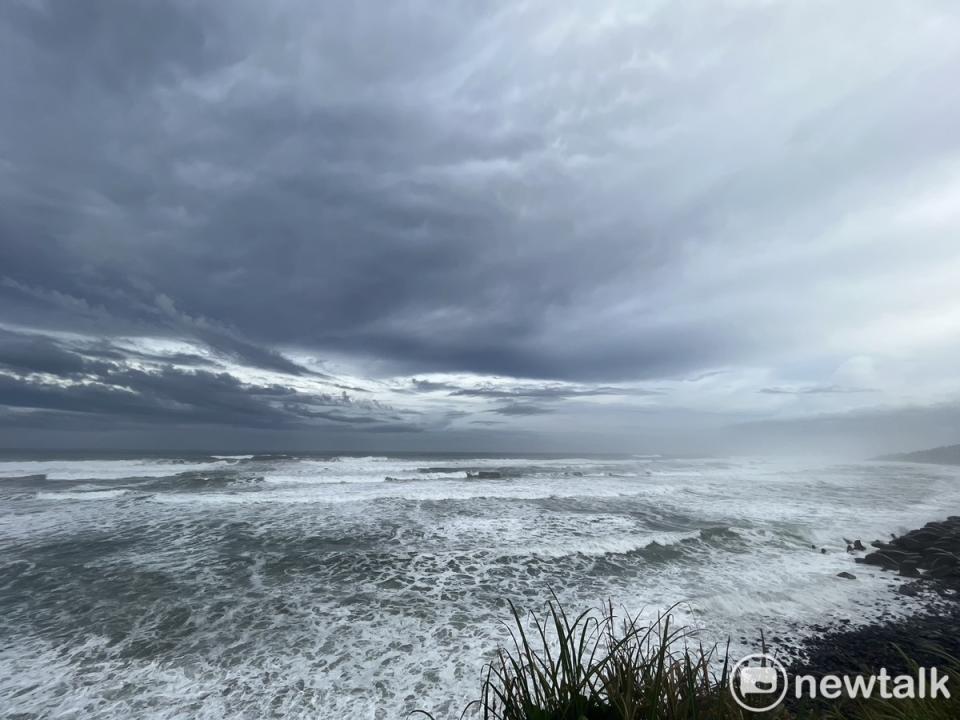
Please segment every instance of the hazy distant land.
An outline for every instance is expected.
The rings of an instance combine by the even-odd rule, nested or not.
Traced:
[[[960,444],[945,446],[912,452],[886,455],[876,458],[880,460],[906,462],[928,463],[941,464],[960,465]]]

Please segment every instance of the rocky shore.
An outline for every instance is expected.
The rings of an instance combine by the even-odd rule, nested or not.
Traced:
[[[933,581],[942,587],[955,590],[960,587],[960,516],[949,516],[944,522],[929,522],[922,528],[911,531],[899,537],[895,536],[888,542],[874,541],[871,545],[877,549],[856,561],[860,563],[870,564],[897,571],[901,576],[920,578]]]
[[[903,617],[880,611],[871,623],[854,627],[813,627],[816,634],[799,641],[793,647],[792,659],[787,669],[789,673],[807,675],[877,673],[882,667],[892,674],[910,673],[910,662],[927,667],[948,665],[944,653],[960,659],[960,523],[960,516],[950,516],[945,521],[931,522],[923,527],[886,541],[874,541],[864,556],[855,558],[856,563],[879,566],[904,579],[891,591],[918,599],[921,603],[919,612]]]

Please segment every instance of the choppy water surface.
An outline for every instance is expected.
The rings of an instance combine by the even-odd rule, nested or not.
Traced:
[[[196,456],[189,458],[0,460],[0,710],[10,717],[111,718],[398,718],[418,707],[453,716],[477,691],[481,666],[504,636],[507,600],[539,611],[552,589],[568,607],[584,608],[608,599],[630,610],[654,612],[682,600],[678,613],[714,640],[763,627],[773,634],[789,621],[861,616],[864,603],[890,594],[878,571],[859,567],[857,583],[834,578],[852,562],[842,551],[841,536],[881,537],[960,510],[960,468],[874,463],[822,466],[743,460],[684,460],[642,457],[610,459],[553,458]],[[502,478],[467,478],[477,471],[498,472]],[[811,550],[811,543],[832,549],[826,556]]]

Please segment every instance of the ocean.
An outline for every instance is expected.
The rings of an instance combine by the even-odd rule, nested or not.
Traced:
[[[507,637],[508,599],[524,611],[541,611],[553,592],[569,610],[597,607],[608,600],[625,612],[652,615],[675,604],[677,620],[698,628],[706,642],[732,641],[731,653],[753,651],[760,628],[768,638],[792,632],[794,624],[869,620],[874,602],[909,609],[890,589],[889,573],[852,563],[841,538],[880,539],[960,511],[960,467],[872,462],[840,464],[736,458],[481,456],[221,455],[127,456],[0,456],[0,716],[23,718],[401,718],[418,707],[451,719],[477,694],[483,665]],[[844,570],[856,573],[856,582],[835,577]]]

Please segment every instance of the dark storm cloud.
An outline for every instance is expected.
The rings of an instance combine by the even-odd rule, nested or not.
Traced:
[[[77,354],[67,350],[48,338],[22,335],[0,331],[0,367],[15,371],[33,373],[49,373],[59,375],[78,375],[95,369],[92,362]]]
[[[167,367],[152,373],[129,369],[105,374],[99,380],[74,383],[47,382],[0,374],[0,397],[8,408],[100,415],[111,418],[117,427],[128,421],[145,422],[174,422],[184,424],[222,424],[264,428],[295,427],[319,420],[356,425],[375,425],[385,420],[377,414],[349,414],[352,404],[335,396],[306,395],[284,386],[256,386],[245,383],[227,373],[213,373],[199,370],[187,371]],[[318,409],[324,406],[335,406],[342,410]]]
[[[446,372],[477,377],[473,384],[413,380],[407,398],[426,403],[489,400],[499,414],[536,419],[558,401],[594,397],[636,399],[656,391],[619,388],[618,383],[716,380],[719,367],[730,369],[729,385],[757,401],[838,400],[873,379],[830,374],[852,358],[891,351],[884,343],[924,324],[906,322],[889,331],[876,320],[943,307],[937,281],[916,288],[883,269],[948,272],[956,238],[938,207],[951,207],[952,160],[960,150],[960,95],[944,92],[957,73],[956,19],[950,5],[843,3],[824,9],[786,3],[720,3],[702,7],[619,2],[440,3],[91,0],[83,3],[11,0],[0,7],[0,324],[35,330],[36,337],[0,343],[0,368],[8,384],[0,405],[73,414],[83,401],[105,414],[167,422],[341,424],[381,431],[400,417],[375,406],[330,409],[315,382],[373,396],[360,380]],[[122,337],[180,341],[190,349],[166,354],[120,342]],[[320,372],[330,357],[357,369],[356,384]],[[500,376],[506,387],[483,386],[481,376]],[[276,389],[253,374],[285,377]],[[744,367],[770,370],[743,382]],[[61,342],[63,331],[97,340]],[[777,373],[787,363],[812,374]]]
[[[90,357],[116,361],[137,360],[152,362],[164,362],[176,365],[197,366],[211,365],[215,362],[210,358],[195,353],[179,352],[164,354],[152,353],[126,348],[121,349],[106,342],[100,341],[83,347],[82,351],[85,356]]]
[[[193,368],[202,357],[187,353],[158,354],[129,351],[102,342],[90,347],[67,340],[39,335],[0,331],[0,404],[16,411],[5,416],[9,425],[19,418],[26,426],[48,421],[59,412],[64,417],[49,426],[80,425],[99,417],[111,428],[123,427],[130,423],[220,424],[252,428],[292,428],[329,425],[361,426],[375,431],[387,426],[398,432],[416,430],[416,425],[401,421],[389,407],[375,401],[356,401],[346,392],[304,392],[282,384],[248,383],[227,372]],[[146,369],[129,362],[150,360]],[[182,360],[189,366],[185,368],[174,365]]]
[[[249,364],[295,374],[306,371],[271,348],[279,344],[355,353],[399,370],[452,370],[550,378],[641,378],[698,366],[729,347],[721,329],[644,318],[628,336],[602,328],[552,328],[547,314],[567,306],[584,318],[592,312],[582,301],[597,283],[642,278],[671,257],[653,219],[608,217],[602,230],[575,217],[586,208],[550,200],[578,192],[575,180],[544,157],[551,144],[535,114],[510,124],[498,109],[495,67],[479,67],[458,91],[440,68],[469,73],[471,28],[498,22],[501,12],[459,4],[428,12],[405,2],[386,12],[380,3],[343,8],[288,5],[272,18],[256,3],[187,3],[97,2],[83,8],[55,3],[13,3],[1,9],[5,102],[2,130],[0,265],[7,280],[0,288],[11,316],[57,330],[78,323],[101,333],[136,328],[192,337]],[[424,330],[417,319],[441,305],[454,311]],[[503,190],[534,211],[524,222]]]

